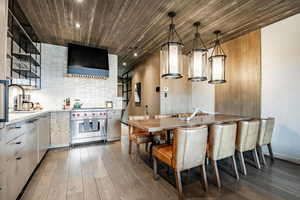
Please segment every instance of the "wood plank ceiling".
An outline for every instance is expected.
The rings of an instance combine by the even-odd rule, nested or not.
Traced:
[[[178,32],[185,44],[185,54],[190,50],[194,31],[192,25],[196,20],[201,22],[200,32],[204,41],[209,47],[214,38],[213,31],[219,29],[224,33],[221,37],[222,41],[226,41],[298,13],[300,12],[300,1],[296,0],[18,0],[25,14],[42,42],[60,45],[66,45],[69,43],[76,43],[91,46],[108,48],[109,52],[115,54],[119,55],[119,61],[120,71],[123,71],[133,66],[160,48],[161,43],[166,42],[169,20],[165,14],[170,11],[177,11],[177,17],[175,18],[176,28]],[[138,57],[133,57],[133,47],[137,47]],[[123,62],[127,62],[127,68],[121,67]],[[75,27],[76,22],[82,26],[78,29]]]

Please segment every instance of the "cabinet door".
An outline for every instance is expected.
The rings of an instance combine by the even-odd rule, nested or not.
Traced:
[[[39,120],[37,119],[34,120],[28,121],[25,126],[26,126],[26,133],[25,131],[26,137],[25,153],[25,157],[24,159],[26,163],[26,174],[29,174],[29,177],[35,168],[38,162],[38,124]]]
[[[6,177],[6,195],[8,200],[15,200],[25,184],[30,175],[28,170],[29,168],[28,161],[25,148],[26,148],[26,135],[24,134],[4,145],[7,152],[7,156],[5,161]]]
[[[120,121],[121,114],[119,110],[111,110],[108,116],[107,129],[107,140],[110,141],[119,140],[121,135],[121,119]]]
[[[38,122],[38,162],[40,162],[43,157],[48,149],[50,144],[50,117],[47,113],[47,115],[41,117]]]
[[[0,129],[0,164],[1,162],[0,167],[0,199],[2,200],[7,199],[6,194],[7,189],[6,188],[6,182],[5,165],[4,167],[5,159],[5,155],[4,150],[5,152],[4,145],[4,140],[3,131],[6,129]]]
[[[50,131],[51,136],[50,139],[51,143],[51,147],[58,147],[69,146],[70,142],[70,113],[68,112],[55,112],[51,113],[50,127],[51,133]]]

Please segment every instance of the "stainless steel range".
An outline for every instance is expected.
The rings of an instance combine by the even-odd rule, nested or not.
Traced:
[[[80,109],[72,110],[70,120],[71,118],[71,144],[76,144],[97,141],[106,141],[107,139],[107,118],[108,114],[106,109],[102,109],[91,108],[87,109]]]

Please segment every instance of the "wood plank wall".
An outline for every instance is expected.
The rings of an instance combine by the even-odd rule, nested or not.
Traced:
[[[260,30],[257,30],[225,43],[222,46],[227,56],[226,67],[226,78],[227,82],[224,84],[217,84],[215,88],[215,111],[223,113],[259,117],[261,113],[261,35]]]

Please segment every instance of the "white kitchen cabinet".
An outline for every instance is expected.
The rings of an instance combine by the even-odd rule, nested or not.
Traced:
[[[108,112],[107,129],[107,140],[110,141],[115,141],[120,139],[121,135],[121,110],[109,110]]]
[[[60,147],[69,146],[70,142],[70,113],[68,112],[54,112],[52,113],[51,114],[51,121],[50,125],[51,135],[51,147]]]
[[[38,130],[37,139],[38,137],[37,149],[38,153],[37,154],[38,164],[44,156],[48,149],[50,145],[50,114],[46,114],[42,116],[41,116],[37,122],[37,132]]]
[[[5,148],[5,164],[4,162],[6,177],[6,185],[7,187],[6,192],[6,196],[7,200],[15,200],[26,182],[26,178],[28,177],[29,165],[26,148],[26,135],[24,131],[26,125],[22,124],[17,126],[8,128],[5,134],[9,134],[9,132],[16,132],[17,137],[10,140],[6,140],[4,148]],[[7,139],[10,137],[6,137]]]
[[[6,176],[4,164],[5,163],[4,154],[4,138],[2,132],[3,134],[3,129],[0,129],[0,164],[1,162],[0,167],[0,199],[2,200],[7,199],[6,196],[7,187],[6,186]]]

